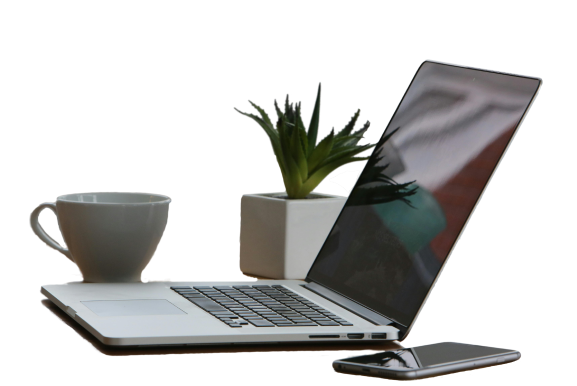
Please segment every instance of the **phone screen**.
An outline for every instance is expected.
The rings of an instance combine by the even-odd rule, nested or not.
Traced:
[[[347,362],[382,367],[391,370],[398,370],[419,369],[438,366],[450,363],[486,357],[501,354],[510,353],[512,350],[481,346],[455,343],[441,343],[431,345],[388,351],[376,354],[349,358],[342,361]]]

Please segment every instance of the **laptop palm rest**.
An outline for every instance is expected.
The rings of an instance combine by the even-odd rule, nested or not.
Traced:
[[[82,301],[83,306],[84,305],[97,315],[102,317],[125,316],[165,315],[177,315],[186,314],[186,313],[168,301],[163,299],[145,299],[141,300],[116,300],[112,301],[108,300]]]

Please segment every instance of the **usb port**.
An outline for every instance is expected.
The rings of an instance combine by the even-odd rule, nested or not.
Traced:
[[[375,333],[371,335],[372,339],[386,339],[386,333]]]
[[[350,339],[362,339],[364,338],[364,334],[362,333],[352,333],[347,335],[347,337]]]

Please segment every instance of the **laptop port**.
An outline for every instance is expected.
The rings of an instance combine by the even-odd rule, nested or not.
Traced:
[[[374,339],[386,339],[386,333],[375,333],[371,335],[371,338]]]
[[[347,334],[347,337],[350,339],[363,339],[365,334],[361,333],[350,333],[352,334]]]
[[[309,335],[309,338],[312,339],[329,339],[340,338],[340,335]]]

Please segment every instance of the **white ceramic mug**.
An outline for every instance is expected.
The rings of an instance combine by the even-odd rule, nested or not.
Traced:
[[[59,196],[56,203],[45,203],[38,206],[31,214],[30,221],[32,229],[37,236],[49,246],[60,252],[77,264],[86,282],[140,282],[142,272],[152,257],[163,234],[167,221],[170,198],[162,195],[139,193],[84,193]],[[52,210],[57,216],[60,230],[68,249],[64,248],[47,234],[38,222],[39,213],[46,208]]]

